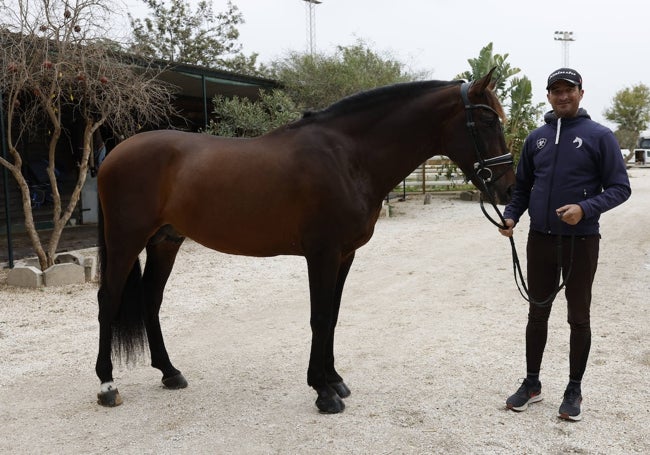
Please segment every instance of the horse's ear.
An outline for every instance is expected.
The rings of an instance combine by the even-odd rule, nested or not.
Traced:
[[[490,81],[488,88],[490,91],[494,91],[496,87],[497,83],[497,77],[493,77],[493,73],[496,71],[497,67],[496,66],[491,69],[486,77],[488,77]]]
[[[491,91],[495,90],[496,84],[496,77],[493,81],[492,77],[497,67],[495,66],[484,76],[475,82],[473,85],[481,94],[487,89]]]

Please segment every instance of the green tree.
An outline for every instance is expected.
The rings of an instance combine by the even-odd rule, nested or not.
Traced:
[[[632,154],[640,134],[647,128],[650,121],[650,89],[643,82],[618,91],[613,98],[611,106],[604,111],[604,115],[606,119],[617,124],[618,127],[615,133],[621,147],[630,150],[630,154]]]
[[[543,103],[533,104],[532,100],[533,94],[531,81],[525,76],[521,78],[514,77],[510,80],[509,99],[504,102],[508,111],[508,116],[504,130],[507,147],[517,159],[520,153],[527,134],[538,126],[542,113]]]
[[[233,137],[252,137],[261,135],[271,130],[297,119],[300,115],[300,111],[288,95],[279,89],[268,91],[261,91],[259,100],[254,102],[249,99],[237,97],[229,98],[219,95],[213,99],[214,114],[218,116],[216,120],[211,120],[206,132],[215,135]]]
[[[410,73],[405,70],[405,65],[389,57],[383,57],[371,49],[363,42],[359,41],[354,45],[346,47],[338,46],[333,54],[317,53],[313,55],[307,53],[291,52],[285,57],[270,64],[271,77],[281,82],[289,95],[300,107],[308,109],[321,109],[346,96],[365,90],[380,86],[409,81],[422,78],[422,74]]]
[[[239,33],[237,26],[244,23],[243,17],[236,5],[229,0],[225,11],[217,14],[213,11],[210,1],[200,0],[194,10],[187,0],[141,0],[150,9],[150,16],[143,19],[135,18],[129,14],[134,40],[129,51],[146,57],[162,59],[171,62],[190,64],[236,71],[240,73],[257,74],[262,70],[257,68],[257,53],[247,57],[241,53],[241,45],[238,41]]]
[[[522,71],[518,68],[513,67],[506,60],[510,54],[494,54],[493,43],[490,43],[480,50],[478,58],[467,59],[471,69],[456,76],[461,79],[474,80],[486,74],[491,68],[495,67],[496,85],[495,91],[506,111],[508,118],[503,130],[508,148],[517,159],[524,141],[529,132],[539,124],[543,110],[543,103],[532,104],[532,83],[526,76],[520,77],[514,77]]]
[[[258,136],[297,118],[302,110],[323,108],[344,97],[360,91],[376,87],[416,79],[418,75],[409,73],[404,70],[404,65],[390,58],[385,59],[360,42],[347,48],[339,46],[333,55],[318,54],[314,55],[292,52],[286,57],[271,64],[269,77],[279,80],[283,85],[283,89],[261,94],[260,100],[255,102],[246,99],[217,97],[213,100],[214,112],[217,119],[211,122],[206,132],[224,136]]]
[[[110,15],[102,0],[86,0],[76,3],[63,0],[17,0],[10,6],[0,1],[0,91],[4,100],[6,141],[9,154],[6,159],[0,157],[0,162],[14,177],[20,189],[26,229],[43,270],[53,264],[60,237],[76,206],[87,175],[93,144],[94,133],[103,126],[122,136],[133,134],[139,126],[160,124],[168,120],[171,93],[170,88],[157,81],[158,74],[130,64],[107,48],[101,37],[101,25]],[[53,199],[52,220],[53,227],[47,246],[43,245],[35,226],[29,187],[22,172],[23,152],[34,144],[40,145],[43,150],[28,150],[32,153],[47,157],[47,171]],[[65,152],[77,155],[78,175],[68,203],[64,205],[58,188],[55,167],[57,153]],[[76,133],[80,138],[80,143],[71,144],[71,136]],[[66,117],[76,119],[73,125]]]

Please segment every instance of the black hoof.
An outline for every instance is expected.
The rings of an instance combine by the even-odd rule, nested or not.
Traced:
[[[345,405],[343,401],[336,391],[332,387],[327,386],[317,391],[318,393],[318,397],[315,403],[318,408],[320,412],[324,413],[333,414],[342,412],[345,408]]]
[[[346,398],[350,396],[351,395],[351,391],[343,381],[342,381],[334,383],[330,383],[329,386],[333,388],[338,395],[342,398]]]
[[[117,389],[113,389],[106,392],[101,392],[97,394],[97,403],[103,406],[108,407],[115,407],[121,405],[123,401]]]
[[[189,385],[187,381],[181,373],[176,374],[176,375],[166,378],[163,377],[162,382],[165,388],[172,389],[180,389],[185,388]]]

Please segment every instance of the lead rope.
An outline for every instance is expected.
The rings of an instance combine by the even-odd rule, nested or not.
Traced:
[[[515,283],[519,292],[523,299],[529,303],[543,308],[550,306],[557,295],[566,285],[570,277],[573,265],[575,238],[575,234],[571,234],[570,257],[569,267],[566,275],[559,286],[546,298],[540,301],[533,299],[528,290],[516,249],[513,236],[508,237],[510,242],[513,265],[513,272]],[[488,220],[497,227],[501,229],[505,229],[505,220],[501,212],[498,208],[491,193],[487,190],[487,186],[483,184],[485,193],[490,196],[490,203],[495,211],[498,215],[501,222],[500,224],[491,217],[487,212],[484,206],[483,195],[484,191],[481,191],[480,206],[483,213]],[[556,280],[559,281],[561,274],[562,252],[562,237],[559,233],[557,239],[557,260],[558,264],[557,271]]]

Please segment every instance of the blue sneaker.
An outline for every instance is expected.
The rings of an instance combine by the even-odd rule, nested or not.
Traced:
[[[518,412],[525,411],[529,404],[541,401],[543,398],[541,394],[541,384],[540,380],[535,383],[525,378],[518,390],[506,400],[506,408]]]

